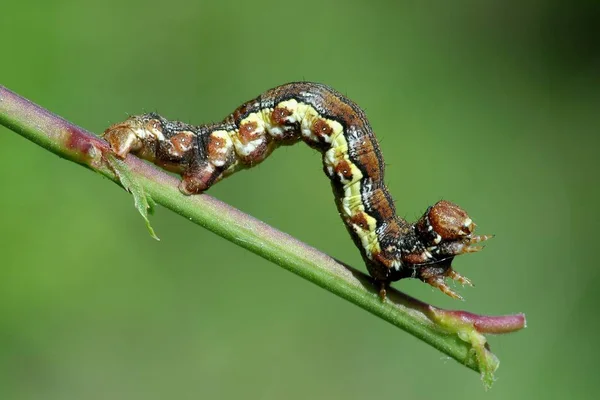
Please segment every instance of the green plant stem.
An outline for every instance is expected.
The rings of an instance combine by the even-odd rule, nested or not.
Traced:
[[[387,300],[383,301],[378,296],[376,287],[370,277],[267,225],[207,195],[185,196],[177,190],[178,180],[152,165],[130,155],[120,164],[116,162],[106,142],[99,138],[0,86],[0,123],[57,155],[85,166],[128,188],[118,170],[125,167],[150,199],[227,239],[351,302],[417,337],[468,367],[481,373],[487,386],[491,384],[499,360],[489,351],[482,333],[505,333],[519,330],[525,326],[524,314],[494,317],[477,315],[462,311],[447,311],[426,304],[390,288]]]

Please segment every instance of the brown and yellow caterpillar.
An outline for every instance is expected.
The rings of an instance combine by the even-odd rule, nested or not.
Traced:
[[[184,194],[198,194],[232,173],[259,164],[277,147],[302,141],[323,154],[323,171],[330,178],[338,210],[353,240],[358,247],[372,277],[381,284],[381,295],[385,297],[385,289],[389,283],[407,277],[417,278],[441,290],[451,297],[461,298],[444,283],[446,276],[463,284],[471,282],[452,269],[451,262],[456,255],[479,251],[483,247],[471,245],[491,238],[487,235],[472,235],[475,225],[464,210],[449,201],[440,201],[427,209],[418,221],[410,223],[397,215],[393,201],[384,183],[384,160],[377,140],[363,110],[346,97],[325,85],[299,81],[279,86],[242,105],[220,123],[195,126],[180,122],[169,121],[154,113],[131,117],[123,122],[109,127],[103,135],[119,158],[131,152],[164,168],[182,174],[180,189]]]

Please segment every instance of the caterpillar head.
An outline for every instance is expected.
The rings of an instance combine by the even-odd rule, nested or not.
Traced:
[[[451,263],[455,256],[462,254],[480,251],[484,247],[474,245],[491,238],[491,235],[473,235],[475,224],[465,211],[455,204],[448,201],[442,200],[427,209],[423,216],[414,224],[416,237],[421,246],[419,250],[407,255],[414,269],[416,277],[433,286],[438,288],[450,296],[456,298],[462,298],[445,284],[445,278],[447,277],[457,281],[462,284],[472,285],[470,281],[452,269]]]

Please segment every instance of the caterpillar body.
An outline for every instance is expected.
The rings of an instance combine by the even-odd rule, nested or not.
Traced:
[[[420,219],[411,224],[396,214],[395,206],[384,181],[384,160],[377,140],[363,110],[352,101],[326,85],[306,82],[297,82],[278,86],[243,104],[221,122],[196,126],[168,120],[155,113],[133,116],[123,122],[111,126],[103,134],[117,156],[124,157],[131,152],[164,168],[182,175],[180,190],[185,194],[198,194],[232,173],[259,164],[279,145],[289,145],[302,141],[323,154],[323,171],[330,178],[338,210],[371,275],[380,285],[380,294],[385,298],[385,289],[390,282],[409,277],[420,279],[454,298],[461,298],[444,282],[447,277],[464,284],[470,284],[469,280],[452,269],[451,262],[456,255],[479,251],[483,247],[474,245],[492,236],[473,234],[475,225],[464,210],[449,201],[440,201],[427,209]]]

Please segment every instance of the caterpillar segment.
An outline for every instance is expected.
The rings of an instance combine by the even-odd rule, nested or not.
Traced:
[[[338,211],[347,229],[358,248],[372,277],[379,283],[381,296],[385,299],[385,289],[391,282],[406,278],[418,278],[454,298],[462,298],[447,285],[446,278],[469,285],[470,281],[454,270],[451,265],[455,256],[478,251],[483,247],[474,245],[489,239],[490,235],[474,235],[475,225],[464,210],[450,202],[443,200],[428,208],[418,221],[410,223],[397,215],[394,203],[384,182],[384,160],[376,138],[363,110],[345,96],[322,84],[299,82],[279,86],[242,105],[220,123],[196,126],[168,120],[155,113],[133,116],[122,122],[111,126],[103,134],[117,156],[124,158],[129,153],[133,153],[166,169],[182,175],[180,190],[187,195],[200,194],[228,175],[261,163],[279,146],[293,144],[302,141],[323,154],[323,171],[330,179]]]

